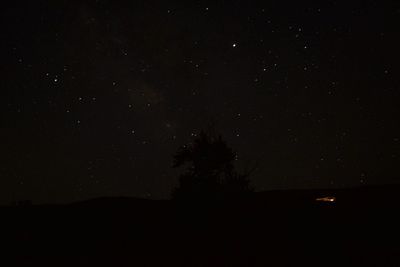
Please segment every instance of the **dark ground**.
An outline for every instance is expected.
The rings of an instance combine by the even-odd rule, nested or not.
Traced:
[[[4,207],[0,209],[2,216],[1,240],[4,245],[1,262],[9,262],[5,266],[381,266],[400,266],[400,230],[399,207],[400,187],[388,186],[338,190],[264,192],[241,198],[208,203],[179,203],[172,201],[156,201],[127,198],[104,198],[66,205],[13,207]],[[334,203],[316,203],[315,198],[322,196],[335,196],[338,200]]]

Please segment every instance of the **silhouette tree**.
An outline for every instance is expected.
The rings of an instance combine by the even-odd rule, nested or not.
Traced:
[[[212,134],[208,134],[203,131],[199,135],[190,145],[186,145],[180,148],[174,156],[174,162],[173,167],[176,168],[186,166],[186,170],[179,178],[179,186],[175,188],[172,194],[173,198],[196,199],[211,199],[228,195],[249,192],[251,191],[250,185],[248,177],[250,173],[241,174],[235,171],[234,164],[236,153],[222,140],[221,136],[216,137]]]

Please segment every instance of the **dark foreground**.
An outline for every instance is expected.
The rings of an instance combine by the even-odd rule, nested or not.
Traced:
[[[150,201],[126,198],[101,199],[60,206],[41,206],[0,208],[2,216],[1,241],[6,246],[2,250],[2,266],[325,266],[400,266],[400,212],[399,187],[381,187],[333,191],[300,191],[257,193],[252,196],[209,203],[178,203],[170,201]],[[314,198],[334,195],[337,199],[335,203],[317,203]]]

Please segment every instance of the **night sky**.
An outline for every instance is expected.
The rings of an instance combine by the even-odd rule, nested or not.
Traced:
[[[169,198],[171,189],[176,185],[179,171],[172,169],[173,154],[211,124],[238,154],[237,161],[238,171],[259,161],[259,169],[250,177],[256,190],[341,187],[399,183],[400,149],[399,104],[400,96],[400,4],[396,1],[210,1],[106,1],[45,1],[9,1],[0,8],[1,125],[0,140],[0,203],[29,199],[35,203],[52,202],[68,202],[102,196],[131,196],[158,199]]]

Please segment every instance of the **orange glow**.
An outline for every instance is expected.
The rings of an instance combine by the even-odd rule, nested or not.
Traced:
[[[321,202],[335,202],[336,200],[336,198],[334,197],[324,197],[320,198],[317,198],[316,201]]]

